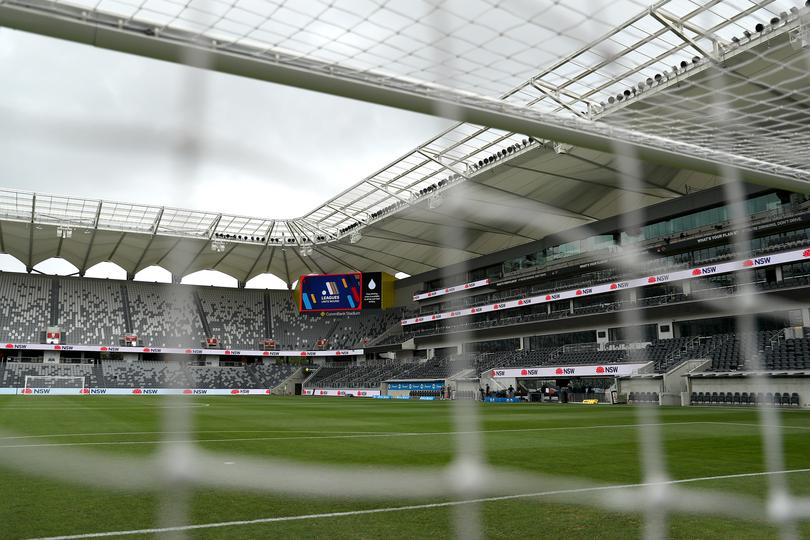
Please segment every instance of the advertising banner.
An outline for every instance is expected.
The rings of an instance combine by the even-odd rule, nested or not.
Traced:
[[[460,291],[482,287],[491,284],[491,279],[484,279],[463,284],[421,293],[414,294],[412,298],[416,301],[445,295]]]
[[[363,349],[340,350],[316,350],[312,351],[292,350],[281,350],[269,351],[249,350],[194,348],[146,347],[111,346],[97,345],[60,345],[17,343],[6,343],[0,345],[7,350],[60,351],[98,352],[156,354],[245,356],[282,357],[313,357],[354,356],[364,354]]]
[[[346,396],[350,395],[356,397],[374,397],[380,395],[380,391],[371,389],[358,389],[348,388],[338,389],[330,388],[326,389],[316,388],[306,388],[302,390],[302,395],[309,396],[322,396],[329,397]]]
[[[388,390],[441,390],[444,385],[444,381],[415,381],[409,382],[392,382],[388,383]]]
[[[383,306],[383,279],[382,272],[364,272],[362,275],[362,309],[381,309]]]
[[[301,276],[298,284],[300,296],[300,311],[305,312],[336,311],[358,311],[362,309],[362,273],[348,273],[346,274],[322,274]]]
[[[571,299],[621,290],[644,287],[658,284],[688,280],[707,276],[776,265],[803,260],[810,260],[810,248],[781,253],[682,270],[628,280],[601,284],[590,287],[562,291],[479,306],[401,320],[401,324],[404,326],[439,320],[449,319],[496,311],[512,309],[559,300]]]
[[[541,367],[513,368],[496,368],[482,374],[495,378],[547,378],[589,376],[605,377],[624,376],[632,375],[647,364],[602,364],[600,365],[588,365]]]
[[[13,394],[27,396],[70,395],[84,396],[103,395],[122,395],[137,396],[160,395],[184,395],[193,396],[197,395],[220,396],[255,395],[271,395],[271,389],[190,389],[144,388],[32,388],[15,388],[1,389],[0,394]]]

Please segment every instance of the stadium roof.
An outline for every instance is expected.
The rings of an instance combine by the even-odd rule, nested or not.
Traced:
[[[112,260],[131,273],[156,263],[181,276],[199,269],[215,268],[243,280],[267,271],[291,281],[302,273],[354,269],[382,269],[413,274],[522,243],[621,212],[620,195],[636,191],[639,204],[649,204],[719,182],[721,174],[803,191],[810,176],[810,151],[802,135],[808,129],[808,10],[785,1],[663,0],[652,5],[630,0],[607,2],[584,13],[576,1],[531,4],[475,0],[442,3],[396,2],[370,3],[140,0],[44,1],[8,0],[0,6],[0,24],[109,48],[465,120],[297,219],[279,220],[7,191],[0,194],[0,248],[31,266],[51,256],[63,256],[82,270],[101,260]],[[614,156],[618,150],[650,161],[632,182]]]

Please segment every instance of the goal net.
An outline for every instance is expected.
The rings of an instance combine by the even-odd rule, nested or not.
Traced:
[[[81,376],[54,376],[32,375],[26,375],[25,380],[25,388],[85,388],[85,377]]]
[[[810,282],[810,228],[791,221],[790,234],[763,236],[770,222],[781,232],[794,216],[778,221],[783,213],[810,209],[810,76],[810,7],[797,0],[670,0],[394,2],[191,1],[0,0],[0,25],[195,66],[182,86],[182,124],[171,141],[179,177],[191,177],[209,149],[218,158],[243,151],[227,144],[206,146],[206,115],[218,94],[205,69],[281,83],[453,120],[448,128],[299,218],[263,220],[159,207],[97,204],[69,197],[43,196],[27,205],[18,194],[0,194],[0,208],[18,222],[33,223],[42,214],[62,215],[88,230],[106,223],[108,230],[151,237],[132,270],[147,260],[185,270],[227,267],[234,251],[247,279],[256,268],[285,275],[289,286],[298,275],[354,270],[429,273],[437,289],[490,278],[468,261],[497,252],[535,242],[539,250],[501,263],[497,277],[519,284],[534,271],[539,277],[520,296],[500,298],[497,287],[487,290],[488,305],[446,302],[424,317],[380,335],[447,351],[476,342],[480,330],[497,325],[536,329],[547,322],[560,334],[576,334],[586,318],[610,314],[611,330],[593,327],[594,343],[602,332],[624,357],[654,368],[640,384],[632,427],[638,438],[621,451],[635,453],[641,477],[619,485],[579,476],[574,468],[517,471],[488,461],[488,425],[474,384],[464,385],[452,407],[453,461],[440,469],[370,468],[286,461],[247,453],[236,458],[175,437],[194,431],[194,409],[180,398],[168,397],[162,410],[165,450],[146,457],[91,454],[75,448],[6,449],[2,462],[65,481],[119,489],[160,489],[159,530],[134,531],[185,534],[209,526],[195,521],[190,502],[198,488],[242,489],[281,496],[400,500],[404,508],[427,493],[443,500],[410,509],[451,508],[457,538],[478,539],[488,502],[518,499],[558,501],[635,515],[645,539],[667,538],[674,514],[766,523],[784,540],[797,538],[810,515],[810,500],[788,477],[810,471],[807,461],[786,459],[786,436],[809,428],[788,424],[780,408],[794,405],[772,374],[794,371],[794,351],[773,325],[785,323],[796,336],[810,325],[809,304],[798,295],[764,293]],[[668,425],[679,412],[647,405],[677,398],[687,404],[718,404],[718,397],[681,388],[652,393],[648,381],[687,378],[668,369],[687,352],[696,366],[741,379],[727,405],[755,411],[748,421],[734,423],[746,452],[762,452],[762,467],[714,477],[692,477],[669,461]],[[694,317],[718,313],[714,339],[684,333],[676,347],[653,357],[651,343],[674,337],[671,306],[688,301]],[[515,339],[511,327],[499,334],[526,358],[539,351],[556,361],[583,353],[576,339],[529,335]],[[85,378],[26,376],[25,387],[83,387]],[[699,216],[687,196],[716,187],[720,199]],[[458,373],[479,371],[486,354],[453,354]],[[105,145],[118,134],[108,123],[81,120]],[[736,492],[733,480],[761,480],[762,493]],[[648,208],[681,197],[682,205],[663,218]],[[179,324],[170,337],[198,344],[193,327]],[[588,301],[596,286],[608,288],[609,300]],[[198,298],[184,300],[181,318],[194,311]],[[759,189],[769,189],[777,200],[752,199]],[[246,238],[261,237],[261,252],[251,252]],[[177,249],[184,235],[200,241],[191,248]],[[692,488],[711,479],[722,492]],[[777,268],[771,259],[785,252],[793,258]],[[558,301],[558,290],[572,295]]]

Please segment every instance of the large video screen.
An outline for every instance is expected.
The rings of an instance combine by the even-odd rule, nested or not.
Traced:
[[[322,275],[313,275],[301,276],[299,281],[300,299],[300,308],[301,312],[340,311],[360,311],[363,306],[363,298],[362,273],[348,273],[346,274]]]

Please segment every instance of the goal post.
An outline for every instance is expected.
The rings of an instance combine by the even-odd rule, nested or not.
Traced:
[[[33,375],[26,375],[25,378],[24,388],[85,388],[85,376],[55,376]]]

